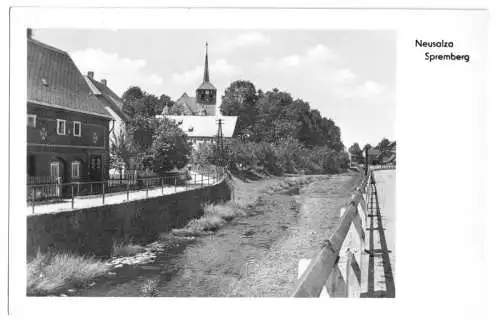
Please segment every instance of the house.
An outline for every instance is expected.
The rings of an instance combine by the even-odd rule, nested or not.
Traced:
[[[28,37],[27,47],[27,177],[48,178],[50,182],[56,182],[101,181],[107,178],[109,159],[109,123],[113,118],[99,99],[94,94],[71,58],[66,52]]]

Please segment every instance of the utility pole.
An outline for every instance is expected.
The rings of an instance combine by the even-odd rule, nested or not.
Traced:
[[[222,128],[223,120],[219,118],[220,119],[217,119],[218,128],[216,140],[217,154],[217,162],[219,166],[225,166],[224,148],[223,133]]]

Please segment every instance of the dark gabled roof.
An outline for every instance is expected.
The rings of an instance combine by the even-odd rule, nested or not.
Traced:
[[[104,98],[111,107],[114,112],[124,121],[129,121],[130,117],[123,111],[123,102],[121,98],[105,84],[96,80],[92,78],[87,75],[85,78],[91,89],[98,98],[99,99]]]
[[[84,78],[69,55],[63,51],[32,39],[28,39],[27,52],[27,71],[28,75],[27,90],[27,100],[29,102],[51,106],[65,110],[74,111],[104,117],[111,118],[111,116],[90,89]]]

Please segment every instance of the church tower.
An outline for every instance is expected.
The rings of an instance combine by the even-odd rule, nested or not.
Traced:
[[[206,51],[204,71],[203,81],[196,91],[196,102],[203,108],[203,112],[201,115],[216,116],[216,97],[217,91],[215,87],[209,80],[208,57],[208,43],[205,43]]]

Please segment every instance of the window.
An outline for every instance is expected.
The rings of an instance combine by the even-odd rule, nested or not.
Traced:
[[[57,134],[60,135],[65,135],[66,133],[66,120],[58,119],[57,120]]]
[[[77,121],[76,121],[74,122],[73,123],[73,135],[79,137],[81,136],[81,122]]]
[[[36,126],[36,115],[30,115],[30,113],[27,117],[27,126],[33,128],[37,127]]]
[[[80,162],[78,161],[73,161],[71,164],[71,168],[72,178],[79,178],[80,176]]]

